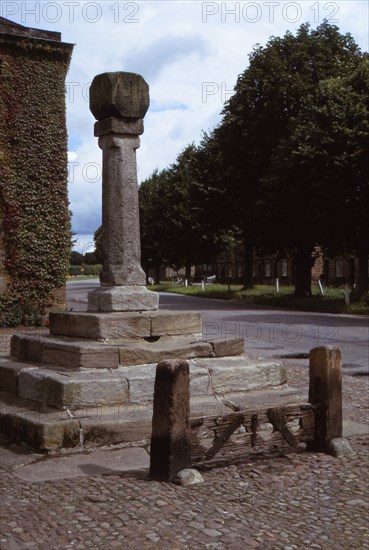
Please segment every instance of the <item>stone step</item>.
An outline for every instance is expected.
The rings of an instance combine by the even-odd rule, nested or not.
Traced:
[[[57,313],[51,313],[49,319],[49,326],[51,334],[76,338],[83,338],[97,340],[106,340],[144,338],[154,338],[164,336],[196,335],[200,337],[202,330],[201,314],[194,312],[177,312],[162,310],[158,311],[135,313],[128,312],[96,313],[71,312]]]
[[[192,336],[179,338],[175,336],[162,337],[156,342],[148,342],[144,340],[126,341],[114,344],[90,340],[79,340],[74,338],[50,335],[42,336],[29,334],[31,335],[13,335],[11,342],[11,355],[20,361],[27,361],[51,365],[57,365],[75,369],[85,368],[92,369],[115,369],[121,366],[132,366],[147,363],[156,363],[164,359],[189,359],[195,357],[207,357],[214,356],[214,351],[211,343],[194,340]]]
[[[121,366],[114,369],[89,369],[73,370],[69,368],[52,367],[12,361],[5,361],[0,366],[0,378],[2,390],[20,397],[42,403],[46,406],[77,408],[83,406],[96,406],[120,403],[142,404],[149,402],[153,399],[156,363],[151,363],[125,367]],[[286,370],[279,361],[255,361],[242,355],[226,358],[196,358],[189,360],[190,372],[190,388],[191,396],[224,395],[234,392],[242,392],[284,384],[287,379]]]
[[[130,444],[147,447],[150,442],[152,422],[152,402],[145,404],[115,404],[86,407],[74,410],[58,410],[24,399],[4,393],[0,393],[0,431],[10,442],[26,444],[35,449],[45,451],[65,449],[89,449],[109,445]],[[239,394],[229,393],[226,398],[210,396],[192,396],[190,402],[190,417],[194,418],[228,414],[232,412],[234,403],[239,399]],[[278,390],[252,391],[247,393],[248,406],[253,407],[267,403],[275,406],[299,402],[300,397],[298,391],[286,386]],[[248,408],[245,401],[244,408]]]
[[[220,357],[243,354],[244,350],[244,343],[242,339],[207,342],[196,339],[193,334],[180,337],[172,335],[152,337],[148,340],[144,339],[116,339],[100,341],[89,339],[80,339],[72,337],[49,334],[36,334],[18,335],[12,336],[11,345],[11,354],[20,361],[63,366],[73,369],[83,368],[112,369],[122,366],[131,366],[149,363],[156,363],[164,359],[190,359],[196,357]]]

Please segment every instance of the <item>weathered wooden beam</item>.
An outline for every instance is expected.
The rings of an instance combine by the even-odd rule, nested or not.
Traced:
[[[257,414],[253,414],[251,417],[251,430],[252,434],[251,439],[251,446],[254,447],[256,446],[257,438],[258,417],[258,415]]]
[[[218,435],[214,438],[212,447],[207,451],[205,456],[206,460],[212,459],[237,428],[239,427],[242,422],[243,418],[242,416],[238,416],[238,417],[225,427],[225,429]]]
[[[251,425],[253,416],[258,416],[258,423],[259,425],[270,422],[267,415],[268,407],[260,408],[247,409],[237,412],[233,412],[222,417],[218,415],[194,417],[190,419],[191,430],[197,427],[215,429],[230,423],[240,417],[243,417],[242,424],[250,426],[250,431],[252,431]],[[281,415],[286,418],[286,422],[290,422],[291,420],[306,416],[311,416],[316,407],[315,407],[309,403],[300,403],[298,404],[289,404],[274,408]]]
[[[277,409],[268,409],[267,413],[268,417],[274,428],[280,432],[284,438],[289,444],[291,447],[296,448],[298,443],[295,437],[291,431],[287,426],[281,415],[279,415]]]
[[[218,464],[231,463],[236,460],[240,461],[255,453],[270,453],[272,449],[282,449],[290,445],[278,429],[268,432],[264,426],[268,424],[273,424],[268,416],[268,408],[263,409],[259,408],[234,412],[224,416],[201,417],[191,418],[191,462],[201,466],[210,466]],[[311,441],[314,437],[315,415],[315,406],[307,403],[290,404],[275,408],[278,415],[283,418],[286,428],[292,435],[297,443]],[[213,451],[209,452],[213,445],[215,440],[223,435],[224,441],[217,452],[214,456]],[[295,423],[299,423],[296,435],[289,427],[289,423]],[[242,424],[246,428],[246,432],[234,434],[237,427]],[[213,458],[207,458],[207,453],[212,454]],[[228,439],[224,436],[230,433]]]

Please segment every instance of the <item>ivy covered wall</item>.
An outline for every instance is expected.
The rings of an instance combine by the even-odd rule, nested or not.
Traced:
[[[41,314],[56,298],[56,290],[64,285],[68,268],[70,237],[70,222],[67,191],[67,142],[65,108],[65,81],[73,46],[59,41],[16,34],[18,24],[11,33],[2,33],[0,23],[0,201],[1,243],[2,251],[0,265],[2,283],[0,287],[0,310],[3,320],[7,312],[25,310],[25,315],[30,315],[30,309]]]

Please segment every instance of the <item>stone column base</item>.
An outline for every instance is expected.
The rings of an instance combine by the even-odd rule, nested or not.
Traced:
[[[159,297],[157,293],[149,290],[144,286],[118,286],[112,287],[106,286],[102,286],[97,289],[88,293],[88,312],[95,312],[131,311],[139,311],[158,310]]]

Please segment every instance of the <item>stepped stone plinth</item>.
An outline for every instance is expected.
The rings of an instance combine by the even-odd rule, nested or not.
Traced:
[[[245,401],[255,392],[266,388],[281,387],[287,380],[286,370],[279,361],[252,361],[244,354],[244,344],[242,339],[208,342],[201,340],[201,317],[198,313],[163,311],[128,313],[54,313],[50,315],[50,334],[38,335],[13,335],[11,343],[11,357],[0,357],[0,432],[13,441],[25,443],[33,447],[46,450],[75,447],[149,441],[151,425],[151,411],[157,362],[166,359],[185,359],[189,361],[191,400],[197,399],[197,413],[202,402],[204,412],[214,413],[214,407],[228,407],[233,394]]]
[[[50,344],[48,337],[38,338],[41,362],[35,361],[35,351],[32,344],[20,359],[13,356],[0,358],[0,431],[11,441],[24,443],[41,450],[53,450],[68,447],[84,447],[139,442],[148,443],[150,439],[152,403],[157,362],[164,358],[180,358],[189,360],[191,401],[196,403],[196,414],[202,411],[205,416],[221,408],[222,415],[232,410],[232,403],[252,401],[256,392],[268,388],[272,399],[283,397],[287,378],[286,370],[279,361],[255,361],[242,354],[220,357],[215,351],[240,350],[241,341],[215,342],[190,341],[180,349],[175,336],[170,336],[173,347],[167,346],[166,339],[159,353],[156,343],[144,342],[155,347],[144,364],[111,364],[111,349],[122,344],[109,344],[105,353],[85,355],[86,367],[73,360],[73,354],[65,361],[66,355],[62,353],[63,340],[59,340],[60,351],[52,347],[53,357],[57,359],[56,364],[41,360],[50,358],[50,348],[46,347],[46,355],[42,355],[45,343]],[[27,347],[30,341],[28,337],[13,336],[15,353],[24,337]],[[142,356],[132,344],[127,342],[127,348],[136,358]],[[94,342],[104,346],[102,342],[85,339],[90,347]],[[137,338],[136,346],[143,343],[141,338]],[[149,353],[147,346],[144,353]]]

